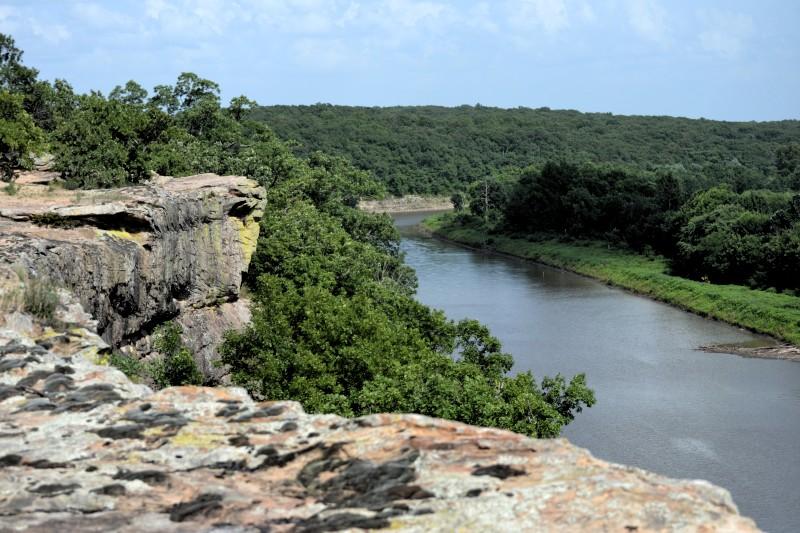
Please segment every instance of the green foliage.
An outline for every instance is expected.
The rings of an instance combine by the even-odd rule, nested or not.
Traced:
[[[465,195],[462,191],[457,191],[452,194],[450,198],[453,208],[456,212],[460,212],[464,210],[466,206],[467,200]]]
[[[477,424],[499,426],[539,436],[554,436],[584,406],[594,404],[594,396],[578,376],[560,391],[558,378],[544,391],[530,374],[508,376],[513,361],[487,329],[474,321],[448,322],[443,315],[412,300],[416,277],[402,262],[398,248],[399,237],[388,217],[354,210],[356,198],[377,190],[364,173],[356,170],[341,159],[314,154],[306,161],[284,156],[274,159],[282,165],[260,179],[268,188],[268,208],[263,219],[259,242],[249,273],[253,301],[252,322],[243,332],[229,332],[220,351],[223,362],[231,368],[233,381],[262,398],[299,400],[310,412],[330,412],[351,416],[383,411],[421,413]],[[547,391],[553,403],[543,397]]]
[[[43,133],[35,124],[23,107],[24,96],[13,94],[3,89],[0,93],[0,178],[5,181],[11,181],[14,176],[14,170],[18,168],[30,168],[32,161],[31,154],[41,149],[44,139]]]
[[[750,191],[738,194],[725,187],[717,187],[697,194],[680,209],[675,218],[680,228],[677,237],[677,251],[673,258],[675,271],[691,277],[722,283],[746,283],[752,286],[800,289],[800,278],[798,268],[797,238],[800,221],[800,195],[762,191]]]
[[[31,278],[26,281],[23,296],[23,310],[37,317],[47,324],[52,324],[55,320],[55,311],[59,302],[59,298],[55,287],[49,280],[37,278]]]
[[[564,239],[600,239],[647,253],[655,251],[671,259],[674,272],[692,278],[721,283],[736,283],[765,288],[797,289],[800,285],[795,258],[795,226],[800,220],[800,195],[762,190],[748,190],[738,193],[728,184],[697,192],[687,200],[683,181],[670,172],[636,172],[617,166],[550,162],[541,167],[528,167],[521,172],[506,204],[500,206],[500,225],[484,220],[484,226],[493,233],[504,232],[510,235],[530,235],[543,234]]]
[[[160,353],[160,357],[149,363],[146,370],[150,375],[157,387],[162,388],[183,385],[203,385],[203,377],[190,351],[183,345],[181,337],[182,329],[177,323],[169,322],[158,327],[154,335],[154,347]]]
[[[255,101],[250,99],[243,95],[231,99],[228,110],[228,111],[236,121],[240,121],[259,105]]]
[[[77,220],[62,216],[53,212],[42,212],[44,213],[30,215],[30,221],[34,224],[47,227],[64,228],[73,228],[79,226],[80,222]]]
[[[121,371],[132,380],[136,382],[140,381],[148,375],[146,365],[134,358],[119,352],[114,351],[109,356],[108,361],[110,365],[115,367]]]
[[[485,178],[485,179],[471,183],[467,190],[467,200],[470,212],[474,215],[483,219],[485,224],[494,223],[501,219],[507,203],[508,202],[509,188],[508,184],[492,178]]]
[[[800,142],[795,142],[779,147],[776,151],[776,168],[778,175],[782,177],[783,181],[783,186],[791,190],[800,191]]]
[[[298,153],[304,156],[315,150],[347,157],[356,167],[371,170],[392,194],[448,194],[509,167],[525,167],[565,159],[577,162],[611,163],[628,167],[632,170],[670,170],[679,175],[691,192],[726,182],[738,192],[751,188],[784,187],[773,180],[776,150],[800,139],[800,121],[762,122],[727,122],[668,117],[632,116],[525,108],[502,109],[483,106],[366,108],[318,104],[309,106],[271,106],[255,109],[250,116],[268,124],[282,137],[299,141]]]
[[[109,94],[109,100],[119,101],[125,104],[142,106],[146,101],[148,93],[143,87],[133,80],[129,80],[124,87],[116,86]]]
[[[152,117],[139,107],[117,100],[107,100],[97,92],[79,97],[79,103],[71,116],[58,127],[53,136],[56,159],[56,169],[60,171],[69,188],[99,188],[120,186],[129,183],[136,183],[148,177],[146,159],[147,137],[158,137],[161,132],[156,117]]]

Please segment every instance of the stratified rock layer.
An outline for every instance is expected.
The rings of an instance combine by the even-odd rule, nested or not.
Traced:
[[[161,180],[147,185],[100,191],[67,191],[34,185],[25,187],[15,196],[0,195],[0,262],[20,264],[35,277],[43,277],[74,292],[84,306],[98,321],[98,331],[105,340],[116,347],[134,344],[141,353],[149,352],[149,336],[155,326],[174,318],[192,332],[184,337],[207,376],[217,377],[221,370],[213,366],[216,347],[224,330],[240,327],[250,319],[246,307],[237,302],[242,278],[256,245],[264,200],[264,190],[245,177],[208,175]]]
[[[701,481],[679,481],[599,460],[563,439],[535,440],[513,433],[412,415],[378,415],[349,419],[328,415],[308,415],[294,402],[254,402],[242,389],[181,387],[155,392],[129,381],[119,370],[101,365],[108,347],[92,330],[93,324],[64,290],[57,320],[71,324],[57,330],[42,327],[19,310],[0,317],[0,531],[330,531],[346,529],[388,529],[408,531],[756,531],[752,521],[739,515],[727,491]],[[14,286],[14,274],[0,270],[0,285]]]

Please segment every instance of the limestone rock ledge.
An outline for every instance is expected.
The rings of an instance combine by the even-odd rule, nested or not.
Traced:
[[[249,319],[247,306],[238,301],[242,275],[247,269],[256,244],[266,191],[245,177],[205,174],[176,179],[158,178],[149,184],[111,190],[71,191],[35,184],[24,186],[14,197],[0,193],[0,264],[20,264],[35,277],[44,277],[74,292],[84,306],[98,321],[98,333],[116,348],[132,345],[145,355],[149,350],[149,336],[155,326],[167,320],[176,319],[189,331],[184,337],[207,376],[218,378],[221,371],[212,365],[222,332],[245,325]]]
[[[0,315],[0,531],[253,531],[320,531],[386,529],[409,531],[702,531],[706,532],[757,531],[754,522],[739,515],[727,491],[702,481],[673,480],[637,469],[603,462],[563,439],[538,440],[505,431],[475,427],[416,415],[374,415],[350,420],[330,415],[308,415],[294,402],[254,402],[241,388],[178,387],[155,392],[129,381],[119,370],[101,364],[109,346],[93,332],[93,322],[64,290],[57,318],[68,326],[56,329],[42,326],[20,310]]]

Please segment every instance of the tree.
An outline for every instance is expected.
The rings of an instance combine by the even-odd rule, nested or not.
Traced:
[[[793,190],[800,191],[800,143],[791,143],[781,147],[776,152],[776,168],[779,175],[783,178],[785,186]]]
[[[173,92],[179,103],[179,110],[184,111],[204,101],[212,101],[218,105],[220,89],[218,84],[210,80],[199,77],[196,73],[185,72],[180,74],[176,82]]]
[[[124,87],[117,86],[109,93],[109,100],[113,100],[132,105],[144,105],[148,94],[146,89],[133,80],[129,80]]]
[[[13,92],[25,94],[29,93],[31,88],[37,82],[38,71],[32,68],[26,67],[22,64],[23,51],[16,47],[15,41],[11,36],[0,33],[0,88]]]
[[[56,169],[61,172],[69,187],[84,188],[111,187],[140,182],[149,176],[148,162],[149,146],[160,139],[169,123],[159,119],[160,111],[147,112],[144,108],[114,100],[106,100],[99,92],[81,97],[75,111],[61,123],[53,135]]]
[[[229,112],[237,122],[242,120],[248,113],[258,106],[257,102],[248,98],[243,95],[231,99],[228,109]]]
[[[469,208],[471,213],[482,218],[487,225],[490,219],[494,220],[499,218],[504,209],[508,198],[506,185],[494,178],[484,178],[484,179],[473,183],[468,187],[467,195],[469,202]]]
[[[458,212],[462,211],[465,207],[466,202],[466,198],[464,192],[458,191],[451,195],[450,200],[452,204],[455,211]]]
[[[171,321],[158,327],[154,334],[154,346],[161,356],[158,362],[149,366],[149,370],[156,385],[162,388],[171,386],[190,385],[203,385],[203,377],[190,351],[184,346],[181,338],[182,330],[181,325]]]
[[[42,148],[44,140],[43,132],[38,128],[23,107],[23,96],[12,94],[4,89],[0,94],[0,169],[3,181],[13,181],[15,168],[30,168],[32,161],[31,155]]]

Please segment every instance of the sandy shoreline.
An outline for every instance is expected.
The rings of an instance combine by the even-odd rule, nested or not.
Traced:
[[[388,198],[380,200],[363,200],[359,202],[358,208],[366,212],[379,213],[408,213],[430,211],[453,210],[453,205],[448,197],[429,197],[413,195],[408,196]]]
[[[769,359],[779,359],[800,362],[800,348],[786,343],[756,347],[752,347],[734,344],[715,344],[697,347],[697,350],[708,353],[714,353],[733,354],[745,357]]]

